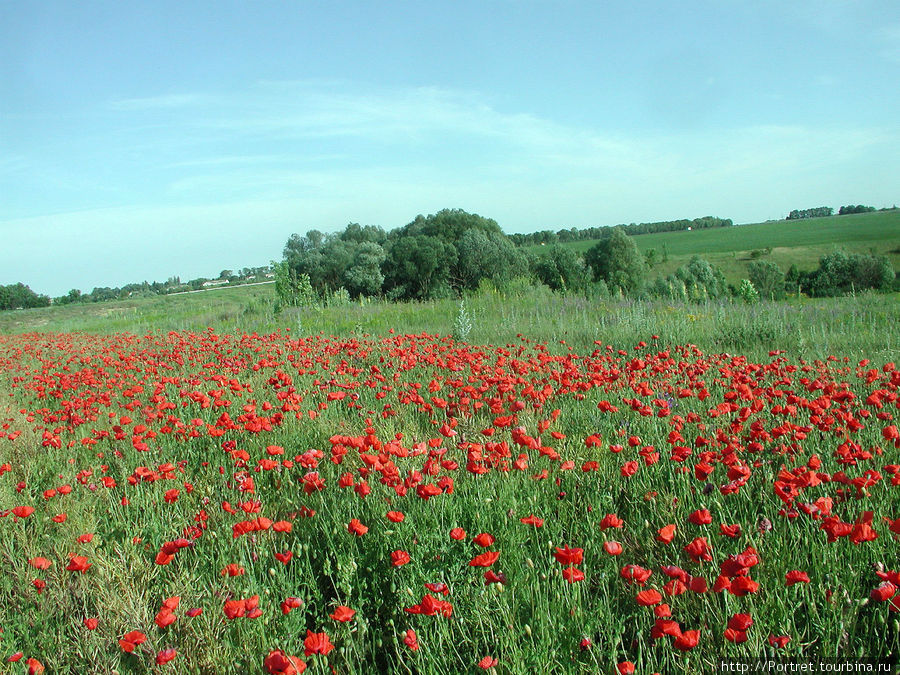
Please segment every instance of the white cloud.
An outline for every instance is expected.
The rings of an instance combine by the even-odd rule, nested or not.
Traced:
[[[893,203],[897,198],[891,179],[900,173],[900,136],[897,129],[794,126],[754,126],[684,131],[678,134],[609,134],[600,129],[567,125],[527,112],[503,110],[478,93],[436,88],[355,89],[346,83],[259,83],[251,91],[228,95],[189,94],[121,100],[114,113],[123,120],[116,134],[116,153],[154,171],[152,181],[131,194],[128,207],[63,212],[39,217],[0,220],[0,233],[13,261],[4,268],[5,284],[22,279],[40,291],[59,295],[74,286],[84,289],[176,275],[187,278],[218,273],[220,268],[256,265],[278,257],[289,234],[310,229],[335,230],[352,221],[392,228],[407,223],[416,215],[454,206],[495,218],[507,232],[635,222],[713,214],[745,222],[776,217],[804,205],[838,202]],[[131,130],[133,112],[157,110],[173,114],[171,144]]]

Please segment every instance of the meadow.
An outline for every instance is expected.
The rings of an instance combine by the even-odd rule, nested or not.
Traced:
[[[895,657],[900,649],[900,498],[897,294],[774,303],[682,305],[563,297],[540,288],[484,289],[465,301],[472,327],[461,336],[458,301],[397,304],[368,302],[274,312],[273,290],[265,286],[130,301],[6,312],[0,318],[0,657],[11,672],[158,673],[459,673],[706,673],[724,656]]]
[[[658,262],[650,269],[649,277],[666,276],[688,262],[693,255],[698,255],[722,269],[728,283],[739,285],[741,279],[748,278],[747,265],[755,259],[766,260],[776,263],[785,273],[793,263],[802,271],[815,269],[821,257],[838,248],[853,253],[885,255],[896,269],[900,267],[900,210],[787,221],[783,220],[721,228],[639,235],[632,238],[643,254],[655,249]],[[568,242],[562,245],[583,253],[596,244],[594,240]],[[531,246],[529,250],[538,254],[542,246]],[[664,249],[669,257],[667,261],[662,260]],[[754,251],[762,255],[758,258],[751,257]]]

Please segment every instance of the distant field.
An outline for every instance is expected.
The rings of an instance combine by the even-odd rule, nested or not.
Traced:
[[[721,268],[729,283],[736,283],[747,276],[747,266],[751,261],[750,252],[771,247],[772,253],[761,258],[777,263],[785,272],[793,263],[801,270],[813,270],[822,256],[837,248],[852,252],[873,253],[888,256],[895,268],[900,268],[900,211],[891,211],[792,221],[778,221],[704,230],[661,233],[635,236],[634,241],[642,252],[655,249],[661,261],[664,247],[668,255],[668,262],[660,262],[651,271],[651,276],[668,275],[695,255],[700,255]],[[583,253],[596,244],[596,240],[569,242],[563,245]],[[541,250],[541,245],[529,248],[534,252]]]

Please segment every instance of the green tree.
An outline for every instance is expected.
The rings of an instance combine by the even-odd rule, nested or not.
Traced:
[[[622,228],[615,227],[608,236],[589,249],[585,256],[585,260],[593,272],[595,280],[604,280],[610,288],[615,287],[621,288],[625,293],[632,293],[640,289],[643,284],[646,265],[632,238],[628,236]]]
[[[570,248],[557,245],[553,245],[536,257],[533,270],[536,277],[543,283],[556,291],[576,291],[585,288],[590,278],[590,273],[584,262],[583,258]]]
[[[273,261],[271,266],[275,276],[275,289],[278,300],[277,309],[284,306],[297,307],[312,305],[315,301],[315,294],[310,283],[308,275],[304,274],[299,274],[285,261],[278,263]]]
[[[724,276],[719,268],[712,265],[704,259],[698,256],[693,256],[687,265],[681,267],[676,270],[675,278],[683,283],[687,299],[694,301],[700,301],[725,297],[728,291]]]
[[[400,299],[425,299],[446,296],[451,292],[450,279],[451,268],[457,263],[457,255],[454,246],[438,237],[427,235],[417,235],[400,237],[390,245],[385,266],[385,287],[390,297]]]
[[[382,269],[386,256],[384,249],[377,242],[364,240],[356,245],[352,253],[352,260],[343,275],[347,290],[352,297],[365,296],[373,296],[381,293],[384,280]]]
[[[527,261],[523,253],[502,234],[490,233],[475,229],[465,231],[456,245],[458,260],[454,270],[459,276],[452,280],[460,289],[475,290],[483,279],[489,279],[496,282],[503,282],[526,273],[528,268]]]
[[[770,261],[753,261],[748,266],[748,272],[749,280],[762,298],[773,300],[783,299],[785,293],[785,275],[778,266],[778,265]]]

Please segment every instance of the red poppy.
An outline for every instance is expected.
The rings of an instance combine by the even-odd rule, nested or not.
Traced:
[[[305,656],[309,656],[315,654],[327,655],[334,647],[328,636],[325,632],[317,633],[307,630],[307,635],[304,641],[305,652]]]
[[[738,630],[729,627],[724,631],[724,635],[725,640],[732,642],[736,644],[740,644],[747,641],[747,632]]]
[[[780,636],[771,635],[768,637],[768,641],[771,646],[777,648],[783,648],[791,641],[791,637],[786,635]]]
[[[562,565],[574,565],[581,564],[583,560],[583,549],[579,548],[570,548],[567,544],[562,548],[556,548],[553,554],[555,559]]]
[[[600,529],[603,530],[610,528],[622,528],[625,522],[615,514],[607,514],[601,521],[599,525]]]
[[[399,567],[409,563],[411,560],[410,554],[405,551],[401,550],[395,550],[390,554],[392,566]]]
[[[36,557],[28,560],[29,564],[37,569],[42,570],[48,569],[52,565],[51,561],[45,558],[41,557]]]
[[[538,517],[533,514],[529,515],[531,516],[520,518],[520,522],[524,524],[531,525],[537,528],[542,527],[544,523],[544,520]],[[900,519],[897,520],[900,522]]]
[[[635,671],[635,663],[628,661],[624,661],[619,663],[618,663],[616,667],[617,671],[620,675],[632,675]]]
[[[740,613],[732,616],[729,620],[727,626],[732,629],[738,631],[746,632],[754,623],[752,617],[748,614]]]
[[[175,622],[177,618],[172,610],[164,608],[155,616],[155,623],[160,628],[164,628]]]
[[[465,539],[466,533],[464,529],[458,527],[454,527],[450,532],[450,537],[455,540],[460,540]]]
[[[583,581],[585,577],[584,573],[579,569],[573,565],[566,567],[562,570],[562,574],[565,580],[570,584]]]
[[[277,560],[283,564],[287,565],[294,555],[292,551],[289,550],[282,553],[275,553],[274,556]]]
[[[352,619],[356,612],[350,608],[342,605],[337,607],[331,615],[331,618],[339,622],[346,622]]]
[[[750,577],[744,576],[740,576],[732,580],[727,590],[732,594],[736,596],[741,597],[751,593],[755,593],[758,589],[760,585],[758,582],[753,581]]]
[[[66,568],[69,571],[76,571],[84,574],[92,565],[92,563],[88,562],[87,558],[82,556],[72,556]]]
[[[298,657],[294,656],[288,656],[283,650],[273,650],[264,658],[263,667],[269,675],[298,675],[304,672],[308,665]]]
[[[405,518],[405,514],[403,512],[395,511],[390,511],[385,515],[391,522],[398,523],[402,522]]]
[[[684,631],[674,639],[673,646],[682,651],[688,651],[696,647],[699,641],[699,630],[690,630],[688,631]]]
[[[616,556],[620,555],[623,551],[623,546],[618,542],[612,541],[604,542],[603,547],[606,553],[610,555]]]
[[[674,538],[676,528],[676,524],[670,524],[661,528],[657,531],[656,540],[665,544],[670,544]]]
[[[631,565],[627,565],[621,569],[620,576],[628,582],[643,586],[652,574],[652,571],[632,564]]]
[[[407,629],[403,639],[403,643],[412,651],[417,651],[419,647],[417,640],[417,635],[413,629]]]
[[[358,536],[361,536],[367,533],[369,528],[361,523],[358,519],[352,519],[347,527],[348,531]]]
[[[123,651],[131,654],[137,647],[145,642],[147,638],[146,635],[139,631],[132,631],[125,634],[121,640],[119,640],[119,644]]]
[[[240,576],[245,574],[245,568],[241,566],[233,563],[227,565],[220,572],[220,576],[227,576],[231,577]]]
[[[473,538],[473,542],[481,547],[486,548],[493,544],[495,540],[494,536],[488,533],[481,533]]]
[[[99,622],[97,618],[86,618],[83,622],[84,626],[89,630],[95,630],[98,626]]]
[[[732,538],[736,538],[740,536],[741,532],[741,528],[739,524],[734,524],[730,525],[724,524],[720,524],[720,535]]]
[[[689,522],[696,525],[706,525],[712,523],[712,517],[710,511],[706,509],[700,509],[691,513],[688,518]]]
[[[409,613],[432,616],[439,614],[449,618],[452,614],[452,604],[446,601],[442,601],[427,593],[418,604],[403,610]]]
[[[35,510],[33,507],[25,505],[20,505],[12,508],[11,513],[17,518],[23,519],[28,517],[33,514]]]
[[[810,583],[810,579],[807,573],[799,570],[792,570],[787,573],[785,583],[786,586],[790,586],[799,583]]]
[[[303,604],[301,599],[296,597],[289,597],[281,602],[280,607],[283,615],[288,615],[292,609],[299,608]]]
[[[485,656],[478,662],[477,666],[482,669],[487,670],[496,666],[498,662],[497,659],[490,656]]]
[[[171,661],[176,658],[177,654],[176,649],[172,648],[168,648],[161,651],[156,655],[155,661],[157,665],[162,665]]]
[[[685,551],[695,562],[712,561],[711,549],[705,537],[697,537],[684,548]]]
[[[494,564],[499,558],[501,552],[499,551],[493,552],[491,551],[487,551],[472,558],[468,564],[469,566],[488,567]]]
[[[648,606],[656,605],[662,601],[662,596],[656,589],[645,589],[637,594],[636,599],[639,605]]]

